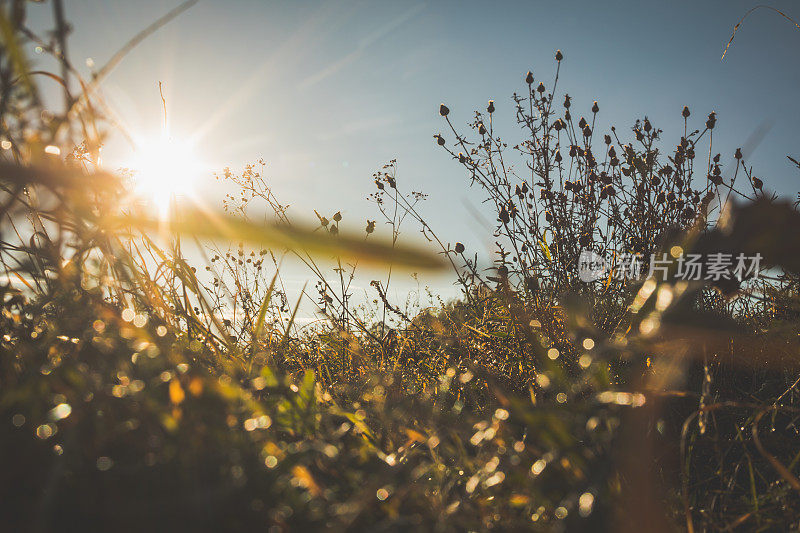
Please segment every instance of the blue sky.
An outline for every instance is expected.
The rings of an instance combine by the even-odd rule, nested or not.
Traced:
[[[197,150],[211,167],[238,167],[263,156],[275,191],[300,216],[313,216],[313,209],[329,215],[341,209],[345,223],[360,231],[366,218],[377,218],[374,207],[364,199],[373,189],[371,174],[390,158],[398,158],[400,183],[431,195],[422,210],[447,242],[459,240],[476,249],[485,251],[486,235],[464,204],[480,205],[480,194],[469,190],[465,175],[431,139],[444,126],[437,112],[440,101],[449,104],[455,124],[465,125],[475,110],[494,98],[502,134],[510,143],[520,141],[510,98],[514,90],[524,90],[523,76],[529,69],[550,88],[555,66],[553,55],[557,48],[564,52],[559,88],[572,96],[575,113],[588,114],[593,100],[600,101],[599,132],[614,124],[626,132],[636,118],[646,115],[664,131],[664,147],[673,147],[679,139],[680,109],[688,104],[699,128],[710,110],[717,111],[716,146],[726,160],[761,125],[770,129],[750,160],[769,188],[794,196],[800,175],[787,161],[786,154],[800,155],[800,31],[776,14],[760,9],[745,22],[724,62],[719,60],[735,23],[755,3],[739,1],[536,2],[392,2],[358,1],[316,2],[202,1],[136,48],[103,84],[104,95],[131,128],[140,134],[157,133],[162,121],[158,82],[164,83],[173,135],[201,134]],[[81,62],[90,57],[100,66],[133,35],[180,2],[152,1],[87,1],[67,3],[67,13],[75,28],[71,54]],[[127,147],[113,137],[105,154],[108,159],[122,158]],[[789,0],[770,4],[800,20],[800,5]],[[222,197],[210,179],[200,186],[207,201]],[[32,6],[46,14],[50,8]]]

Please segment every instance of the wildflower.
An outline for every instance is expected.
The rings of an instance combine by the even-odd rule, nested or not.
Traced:
[[[450,110],[449,109],[445,104],[441,103],[440,106],[439,110],[439,114],[444,117],[445,117],[449,114]]]

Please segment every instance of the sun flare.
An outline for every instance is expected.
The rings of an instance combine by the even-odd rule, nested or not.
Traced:
[[[134,155],[128,167],[133,171],[136,195],[150,202],[158,209],[160,216],[164,217],[168,214],[170,203],[178,196],[192,196],[198,177],[202,170],[202,166],[191,142],[179,140],[163,134],[160,138],[139,140],[136,144]]]

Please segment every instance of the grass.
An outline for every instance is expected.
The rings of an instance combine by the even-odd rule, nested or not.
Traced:
[[[146,235],[160,223],[130,209],[125,180],[96,166],[104,125],[100,97],[63,56],[65,28],[45,50],[59,60],[59,73],[32,73],[22,52],[27,41],[43,42],[26,27],[19,11],[2,8],[0,63],[0,136],[11,146],[0,154],[3,284],[0,288],[0,518],[13,530],[83,529],[310,530],[641,530],[791,529],[798,526],[797,374],[800,250],[794,238],[774,239],[774,226],[800,235],[797,206],[771,196],[737,149],[735,168],[723,168],[713,143],[714,113],[696,123],[685,107],[685,131],[672,149],[662,149],[662,133],[645,117],[627,133],[594,131],[599,103],[575,121],[571,99],[557,92],[561,52],[552,85],[524,76],[524,91],[513,98],[522,137],[509,147],[499,141],[493,123],[494,101],[460,132],[454,111],[439,107],[446,130],[434,138],[485,197],[496,218],[497,253],[488,271],[462,243],[445,243],[419,213],[423,193],[406,190],[393,160],[373,175],[376,216],[393,230],[385,243],[373,236],[376,221],[368,221],[363,234],[350,233],[340,214],[317,215],[318,227],[306,227],[282,203],[258,164],[220,175],[231,191],[220,213],[185,211],[170,227],[178,235],[162,244]],[[647,257],[677,247],[686,252],[762,253],[765,269],[758,278],[685,284],[674,275],[679,263],[673,256],[667,279],[579,281],[575,267],[582,248],[610,257],[633,251]],[[391,302],[386,295],[401,263],[413,268],[449,266],[462,290],[461,298],[425,309]],[[322,318],[314,327],[296,328],[297,300],[289,300],[278,266],[283,255],[293,255],[306,266],[314,287],[303,290]],[[358,263],[386,261],[387,276],[372,283],[374,306],[355,305],[351,287]],[[64,110],[43,114],[38,79],[57,82],[64,92]],[[204,238],[206,264],[189,265],[180,244]],[[422,230],[437,254],[404,245],[407,229]],[[268,227],[252,221],[251,212],[266,209],[275,216]],[[729,212],[719,213],[727,198],[737,200]]]

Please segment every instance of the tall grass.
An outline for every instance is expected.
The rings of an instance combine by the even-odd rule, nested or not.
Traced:
[[[494,209],[498,250],[489,273],[463,244],[444,242],[417,209],[424,194],[407,190],[393,160],[374,174],[376,216],[393,230],[385,243],[375,238],[373,220],[358,234],[340,214],[318,214],[315,228],[284,206],[259,164],[220,174],[232,191],[220,213],[187,208],[171,219],[169,232],[206,247],[207,263],[190,265],[176,237],[164,241],[148,236],[164,224],[130,208],[125,180],[96,164],[108,121],[94,80],[83,80],[66,57],[66,33],[62,3],[54,1],[55,39],[41,39],[25,25],[25,3],[6,4],[0,12],[0,138],[2,298],[0,302],[0,518],[13,530],[47,530],[68,525],[90,530],[159,528],[305,530],[522,530],[657,530],[778,529],[798,526],[797,371],[799,244],[796,238],[775,238],[774,226],[800,231],[797,207],[771,197],[737,149],[734,169],[723,168],[713,143],[714,113],[694,124],[689,108],[684,108],[685,130],[673,150],[660,148],[662,133],[645,117],[627,134],[594,132],[599,103],[575,122],[572,99],[556,93],[561,52],[551,88],[526,75],[523,93],[512,98],[523,137],[509,149],[493,126],[494,101],[469,122],[470,135],[460,133],[455,110],[439,107],[448,132],[435,138]],[[575,266],[582,248],[610,257],[631,251],[648,256],[679,247],[685,251],[760,252],[770,270],[739,283],[684,283],[679,278],[580,282]],[[386,296],[399,264],[418,269],[450,265],[463,296],[424,311],[396,303]],[[305,291],[322,318],[314,327],[296,328],[298,301],[289,299],[278,265],[287,253],[305,264],[314,287]],[[373,281],[374,307],[355,306],[351,286],[357,265],[386,264],[387,277]],[[34,41],[58,61],[58,72],[31,71],[23,50]],[[43,105],[39,82],[58,83],[65,105],[58,114]],[[407,229],[422,230],[437,254],[403,244]],[[255,206],[275,215],[271,226],[250,218]]]

